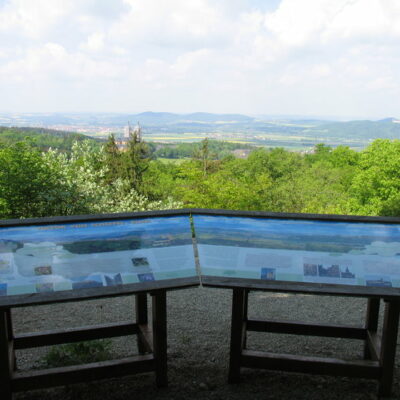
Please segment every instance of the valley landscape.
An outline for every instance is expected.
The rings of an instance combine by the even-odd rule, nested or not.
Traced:
[[[102,140],[107,138],[112,132],[117,138],[122,135],[129,122],[133,126],[139,123],[142,129],[143,137],[146,142],[165,143],[199,142],[205,138],[227,141],[232,143],[252,145],[270,148],[279,147],[294,151],[305,151],[310,150],[316,145],[322,143],[332,147],[343,145],[359,151],[377,138],[392,139],[400,139],[400,120],[395,118],[389,118],[378,120],[363,120],[341,121],[302,117],[289,117],[259,116],[255,117],[239,114],[215,114],[198,112],[189,114],[179,114],[163,112],[144,112],[135,114],[125,113],[24,113],[14,114],[0,113],[0,127],[27,127],[58,131],[79,133]]]

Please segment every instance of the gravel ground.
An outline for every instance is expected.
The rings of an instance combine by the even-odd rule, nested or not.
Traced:
[[[154,374],[150,373],[45,390],[17,393],[15,400],[30,399],[50,400],[59,399],[89,400],[101,398],[117,400],[137,397],[142,400],[153,399],[250,399],[254,400],[263,399],[376,399],[377,381],[351,378],[339,378],[257,370],[243,369],[241,383],[233,385],[227,383],[228,362],[229,354],[231,290],[194,288],[168,292],[168,368],[169,388],[157,389]],[[361,325],[365,314],[366,300],[362,299],[325,296],[293,295],[265,292],[251,292],[249,302],[249,316]],[[18,332],[28,332],[125,320],[134,315],[134,302],[132,296],[70,303],[13,309],[14,328]],[[361,359],[363,343],[354,340],[306,337],[260,333],[251,333],[248,337],[248,348],[269,351],[308,355],[319,355],[349,359]],[[17,351],[19,369],[30,369],[38,366],[40,358],[47,352],[48,348]],[[113,354],[117,358],[137,353],[136,338],[130,336],[113,340]],[[392,399],[400,399],[400,352],[398,347]]]

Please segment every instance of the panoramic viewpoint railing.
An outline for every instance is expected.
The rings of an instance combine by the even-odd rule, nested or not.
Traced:
[[[196,209],[175,210],[1,221],[0,229],[0,391],[7,398],[11,398],[13,392],[154,370],[159,387],[167,384],[166,291],[200,285],[233,289],[229,383],[239,382],[241,367],[258,368],[362,377],[379,380],[379,395],[390,395],[392,386],[400,306],[400,218],[268,213]],[[299,321],[251,320],[248,316],[248,293],[253,290],[363,297],[368,299],[367,315],[364,327],[311,324]],[[12,325],[12,308],[123,295],[134,294],[136,301],[136,320],[104,325],[15,335]],[[84,365],[23,372],[17,370],[15,350],[34,347],[133,334],[137,335],[139,354],[128,358]],[[350,361],[254,351],[246,349],[247,331],[269,332],[358,339],[365,342],[363,360]],[[381,298],[386,303],[382,334],[378,336],[378,321]],[[152,297],[152,322],[148,321],[147,295]]]

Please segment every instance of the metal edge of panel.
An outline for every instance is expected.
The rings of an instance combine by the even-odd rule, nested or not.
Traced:
[[[190,209],[172,209],[168,210],[145,211],[135,212],[102,214],[77,215],[69,216],[43,217],[39,218],[14,219],[0,220],[0,228],[19,226],[23,226],[40,225],[78,222],[108,220],[115,220],[141,218],[161,217],[172,216],[190,216]]]
[[[155,217],[187,215],[203,215],[249,217],[264,218],[287,219],[312,220],[329,221],[354,222],[368,222],[377,223],[400,224],[400,217],[367,216],[351,215],[320,214],[300,213],[281,213],[275,212],[253,211],[228,210],[222,209],[185,208],[183,209],[176,209],[147,211],[118,213],[63,216],[33,218],[0,220],[0,227],[22,226],[46,224],[52,224],[74,222],[109,220],[119,220],[121,219]]]
[[[252,211],[229,210],[219,209],[211,209],[193,208],[187,210],[194,216],[198,215],[219,216],[246,217],[264,218],[285,219],[312,220],[323,221],[352,222],[364,222],[377,223],[400,224],[400,217],[367,216],[351,215],[321,214],[299,213],[282,213],[274,212]]]
[[[202,286],[207,287],[235,289],[234,288],[262,291],[271,291],[292,293],[305,294],[331,295],[336,296],[363,297],[374,297],[392,299],[400,299],[400,288],[389,288],[371,287],[351,285],[343,285],[323,283],[275,281],[264,281],[256,279],[242,278],[221,277],[202,275]]]
[[[0,296],[0,309],[41,305],[55,303],[63,303],[71,301],[79,301],[107,297],[112,297],[147,292],[151,292],[159,290],[173,290],[199,286],[200,282],[199,276],[195,275],[191,277],[168,279],[156,281],[151,281],[120,285],[103,287],[75,289],[75,290],[56,291],[44,293],[35,293],[18,295]]]

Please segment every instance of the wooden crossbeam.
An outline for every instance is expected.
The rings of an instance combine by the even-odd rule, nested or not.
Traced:
[[[311,336],[334,337],[366,340],[367,336],[367,331],[365,328],[346,326],[321,324],[311,323],[313,324],[296,321],[272,320],[262,320],[252,319],[247,321],[247,330],[251,331],[280,333]]]
[[[90,380],[94,380],[120,376],[137,373],[154,371],[155,365],[154,355],[144,355],[134,356],[116,360],[98,362],[94,363],[56,368],[46,369],[36,371],[14,372],[11,382],[12,391],[15,392],[50,387],[83,382]]]
[[[325,358],[306,356],[289,355],[247,350],[243,350],[241,357],[241,367],[258,368],[272,370],[318,374],[322,374],[338,376],[345,376],[374,379],[379,379],[381,376],[381,370],[378,362],[369,360],[353,361],[349,361],[332,358]]]
[[[139,328],[137,324],[130,322],[122,322],[120,323],[112,323],[76,328],[68,328],[57,330],[40,332],[38,333],[27,333],[15,335],[14,340],[14,349],[21,349],[53,345],[64,343],[68,343],[105,338],[139,334]]]

